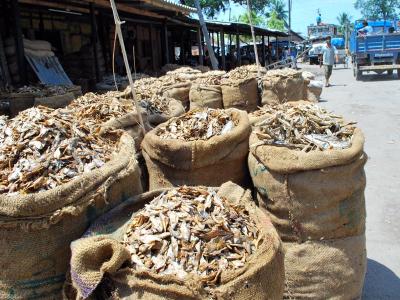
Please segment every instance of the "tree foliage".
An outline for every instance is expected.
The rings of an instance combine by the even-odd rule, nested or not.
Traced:
[[[224,12],[229,9],[230,1],[228,0],[200,0],[200,4],[205,15],[210,18],[214,18],[219,12]],[[260,12],[264,12],[270,1],[271,0],[252,0],[251,6],[254,11]],[[195,5],[195,0],[180,0],[180,3],[183,4],[194,7]],[[246,6],[246,0],[233,0],[230,2]]]
[[[280,19],[277,13],[278,12],[272,11],[268,19],[267,24],[268,28],[274,29],[282,31],[285,29],[285,24],[284,20]]]
[[[271,14],[274,12],[276,16],[274,17],[284,21],[285,26],[288,27],[288,21],[287,23],[288,17],[288,12],[286,9],[286,5],[284,1],[282,0],[270,0],[268,6],[269,12],[266,13],[267,17],[271,17]]]
[[[253,10],[252,9],[251,16],[252,24],[256,26],[265,26],[266,24],[266,20],[262,15],[258,14]],[[248,24],[250,24],[248,13],[243,13],[236,18],[236,21]]]
[[[339,32],[343,34],[345,33],[347,27],[351,28],[352,26],[351,22],[353,17],[348,14],[349,13],[343,12],[338,15],[337,20],[339,24]]]
[[[364,18],[369,19],[382,19],[386,20],[398,17],[398,11],[396,10],[400,8],[400,0],[357,0],[354,5],[356,9],[360,9],[362,14]]]

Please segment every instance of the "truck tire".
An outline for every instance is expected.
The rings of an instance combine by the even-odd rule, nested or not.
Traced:
[[[387,70],[388,75],[393,75],[393,70]]]

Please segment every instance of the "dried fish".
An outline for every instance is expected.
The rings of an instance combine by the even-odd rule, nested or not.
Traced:
[[[350,147],[353,134],[355,129],[355,122],[346,122],[343,118],[330,113],[316,105],[310,104],[302,104],[294,107],[288,104],[284,104],[271,107],[265,106],[255,113],[256,116],[266,115],[264,120],[255,125],[254,131],[261,141],[258,145],[264,144],[284,146],[293,149],[301,150],[307,152],[314,150],[341,149],[345,149]],[[254,148],[257,145],[250,145]]]
[[[67,182],[76,176],[99,167],[110,160],[112,153],[117,147],[115,136],[110,139],[99,136],[96,131],[86,122],[80,122],[73,110],[65,109],[55,110],[40,106],[25,110],[11,120],[0,119],[0,194],[24,194],[48,190]],[[118,137],[121,132],[114,132]]]
[[[258,75],[258,69],[256,65],[247,65],[245,66],[237,67],[229,72],[224,76],[223,77],[224,79],[237,80],[247,79],[252,78],[256,78]],[[260,67],[260,75],[264,75],[266,73],[266,69],[264,67]]]
[[[148,113],[153,114],[168,114],[170,113],[169,102],[170,104],[170,99],[166,97],[158,95],[154,95],[150,98],[144,99],[141,100],[141,107],[143,107]]]
[[[136,270],[148,270],[163,275],[175,275],[183,280],[189,274],[198,275],[206,288],[217,284],[221,271],[238,269],[243,267],[251,255],[256,251],[259,233],[254,222],[250,218],[249,213],[243,206],[231,204],[227,199],[219,197],[214,189],[202,187],[189,187],[183,186],[171,190],[155,198],[141,210],[134,214],[124,235],[123,243],[131,253],[131,267]],[[166,220],[165,227],[160,226],[159,220]],[[203,218],[206,212],[207,217]]]
[[[34,95],[36,97],[46,97],[59,95],[63,95],[68,92],[68,88],[67,86],[57,85],[43,85],[39,84],[37,85],[24,86],[15,91],[18,93],[30,93]]]
[[[227,111],[219,109],[209,109],[200,109],[192,110],[179,117],[173,118],[166,123],[162,125],[157,133],[162,139],[176,139],[190,141],[202,139],[202,140],[206,140],[214,136],[225,134],[229,132],[237,125],[232,119],[232,117]]]

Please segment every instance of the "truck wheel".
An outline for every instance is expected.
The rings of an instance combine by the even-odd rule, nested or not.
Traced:
[[[389,70],[387,71],[388,75],[393,75],[393,70]]]

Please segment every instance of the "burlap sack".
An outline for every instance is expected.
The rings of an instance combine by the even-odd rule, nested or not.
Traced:
[[[70,256],[69,244],[74,240],[82,236],[91,221],[128,198],[142,192],[140,181],[140,171],[135,156],[133,140],[125,133],[121,138],[119,150],[110,161],[100,168],[84,174],[63,185],[52,190],[25,195],[18,195],[14,196],[0,195],[0,248],[2,252],[0,259],[0,265],[3,269],[0,273],[0,299],[60,299],[62,287],[69,262]]]
[[[181,102],[184,107],[187,108],[189,107],[189,95],[191,84],[190,82],[181,82],[183,83],[178,83],[171,85],[163,87],[162,87],[161,91],[161,95],[165,97],[172,98]]]
[[[148,118],[149,123],[154,126],[165,122],[174,117],[177,117],[185,113],[185,109],[182,103],[182,102],[179,101],[172,98],[169,98],[168,109],[166,112],[160,113],[149,113]]]
[[[66,107],[68,105],[75,99],[73,92],[67,92],[66,94],[60,95],[41,97],[35,97],[35,106],[39,106],[40,105],[52,108],[54,109]]]
[[[203,108],[211,108],[218,109],[223,107],[222,96],[222,91],[221,86],[217,85],[212,85],[200,84],[194,83],[196,84],[192,84],[189,95],[190,103],[190,109]]]
[[[307,89],[305,97],[308,101],[315,102],[315,103],[319,102],[321,94],[322,94],[323,86],[323,82],[321,81],[312,80],[307,84],[306,89]]]
[[[257,192],[257,197],[262,208],[267,210],[283,241],[299,241],[341,238],[363,234],[365,230],[365,205],[364,192],[366,181],[364,167],[367,158],[363,151],[364,137],[360,130],[356,128],[350,149],[338,150],[314,151],[307,153],[282,147],[265,145],[254,147],[250,146],[260,141],[254,132],[250,137],[249,168],[252,180]]]
[[[221,84],[222,92],[223,105],[225,109],[230,108],[235,108],[243,110],[250,112],[256,110],[259,102],[258,87],[256,78],[247,78],[249,79],[236,80],[228,79],[224,79]]]
[[[233,109],[231,109],[233,119],[239,123],[229,132],[220,136],[215,136],[207,140],[187,141],[167,139],[162,139],[156,134],[160,129],[157,127],[146,135],[142,143],[142,147],[143,155],[145,159],[149,174],[149,189],[152,190],[160,188],[182,185],[199,185],[214,186],[219,185],[227,181],[232,181],[240,185],[247,184],[248,178],[247,162],[248,148],[248,141],[251,129],[246,112]]]
[[[143,139],[144,135],[143,131],[140,125],[139,117],[136,111],[128,113],[118,118],[114,118],[101,125],[100,134],[104,134],[110,130],[121,129],[125,131],[134,139],[136,151],[139,152],[140,150],[140,145]],[[142,113],[142,118],[145,128],[146,133],[152,128],[148,121],[148,116],[146,113]]]
[[[195,275],[190,276],[184,280],[179,280],[176,276],[160,275],[146,271],[136,271],[126,267],[122,267],[124,262],[129,259],[129,252],[119,243],[128,225],[131,213],[139,209],[163,191],[159,190],[140,195],[124,203],[100,219],[91,227],[85,237],[72,243],[71,273],[72,285],[67,283],[64,290],[66,299],[79,299],[89,297],[97,287],[95,294],[99,295],[108,286],[100,281],[107,273],[108,285],[118,289],[118,298],[151,300],[204,299],[208,299],[209,295]],[[233,271],[222,271],[220,284],[212,289],[217,299],[241,300],[282,299],[284,275],[283,260],[283,254],[280,240],[268,217],[257,208],[252,201],[250,192],[230,182],[223,185],[219,188],[218,194],[235,203],[245,205],[260,230],[260,234],[264,237],[259,247],[243,268]]]
[[[304,96],[304,80],[302,76],[302,72],[291,69],[284,69],[280,70],[276,70],[268,71],[266,75],[262,79],[262,99],[261,101],[262,105],[270,105],[284,103],[289,101],[293,101],[302,100]]]
[[[285,255],[285,290],[284,299],[340,299],[344,300],[361,298],[366,269],[366,254],[365,235],[361,235],[342,239],[329,240],[325,241],[309,241],[301,244],[293,243],[284,243]]]

